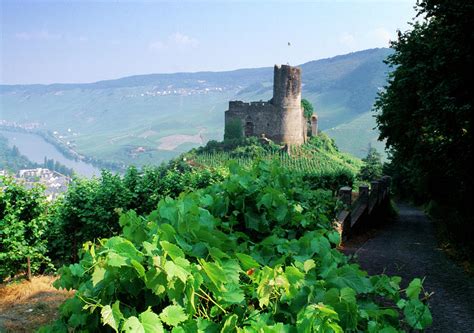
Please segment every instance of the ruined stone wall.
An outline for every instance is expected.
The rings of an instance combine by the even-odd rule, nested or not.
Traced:
[[[301,69],[287,65],[274,66],[274,78],[273,97],[271,101],[267,102],[253,102],[247,103],[240,101],[229,101],[229,110],[225,112],[225,120],[226,124],[235,119],[240,119],[244,136],[255,136],[260,137],[263,133],[268,138],[278,143],[297,144],[301,144],[305,142],[306,136],[306,123],[301,105]]]
[[[270,139],[278,142],[278,138],[277,134],[281,131],[281,120],[279,116],[277,116],[278,111],[270,102],[258,102],[246,103],[238,101],[231,101],[229,104],[229,110],[225,112],[225,120],[226,124],[235,119],[241,120],[243,135],[246,136],[255,136],[259,137],[263,134]]]

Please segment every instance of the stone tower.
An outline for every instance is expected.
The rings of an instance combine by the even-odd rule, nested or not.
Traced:
[[[226,125],[236,121],[241,123],[243,136],[252,136],[261,137],[262,135],[278,143],[290,144],[294,144],[298,145],[304,143],[306,139],[307,127],[303,112],[301,105],[301,69],[297,67],[292,67],[288,65],[274,65],[274,75],[273,98],[267,102],[253,102],[247,103],[240,101],[229,101],[229,109],[225,113],[225,121]]]
[[[306,127],[305,121],[301,104],[301,69],[297,67],[292,67],[288,65],[274,65],[274,80],[272,104],[279,110],[281,122],[280,131],[277,141],[290,144],[304,144],[306,129],[301,127]]]

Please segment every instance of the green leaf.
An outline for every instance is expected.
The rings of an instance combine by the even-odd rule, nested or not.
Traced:
[[[109,252],[107,255],[107,265],[114,267],[117,267],[128,266],[127,262],[127,258],[120,255],[114,252]]]
[[[92,283],[94,287],[101,281],[104,279],[104,276],[106,272],[106,269],[98,266],[96,266],[92,275]]]
[[[232,284],[227,286],[225,291],[221,292],[221,296],[224,302],[231,304],[239,304],[243,302],[245,298],[245,295],[243,291],[239,286],[239,285]]]
[[[177,305],[172,305],[168,306],[161,312],[160,317],[163,322],[170,326],[176,326],[180,323],[187,320],[187,316],[184,311],[184,310],[181,306]]]
[[[430,311],[428,307],[419,300],[417,299],[410,299],[406,304],[404,308],[404,314],[408,324],[412,327],[416,329],[424,329],[428,327],[432,324],[432,316]]]
[[[327,278],[327,282],[331,285],[338,286],[336,287],[341,288],[348,287],[353,289],[359,293],[364,293],[370,291],[372,287],[370,282],[368,278],[362,275],[362,273],[356,266],[352,265],[347,265],[333,271]]]
[[[232,333],[236,331],[236,326],[238,318],[239,317],[235,314],[233,314],[227,318],[221,330],[221,333]]]
[[[162,333],[164,332],[162,324],[160,319],[158,315],[152,312],[150,308],[148,310],[140,314],[140,322],[142,323],[145,333]]]
[[[117,300],[113,305],[112,307],[109,305],[104,306],[101,310],[101,318],[104,325],[108,325],[114,329],[117,333],[120,325],[121,320],[123,320],[123,315],[120,310],[119,306],[120,302]]]
[[[412,280],[406,290],[406,292],[407,296],[411,299],[418,299],[422,288],[422,284],[420,279],[418,278],[416,278]]]
[[[69,268],[73,276],[81,277],[83,276],[85,271],[83,267],[80,264],[76,263],[77,264],[69,265]]]
[[[263,195],[260,200],[257,204],[257,207],[264,206],[268,209],[271,208],[273,200],[272,195],[271,193],[267,193]]]
[[[131,317],[129,317],[125,322],[123,326],[123,330],[124,332],[137,333],[145,333],[145,330],[143,326],[137,317],[133,316]]]
[[[400,299],[396,304],[399,309],[403,309],[405,306],[407,302],[405,299]]]
[[[188,275],[189,277],[189,272],[177,265],[173,262],[171,261],[167,261],[164,266],[165,271],[168,276],[168,280],[170,280],[175,277],[179,279],[184,283],[186,282]]]
[[[160,244],[164,251],[166,251],[169,256],[174,260],[179,257],[185,257],[185,256],[183,252],[177,245],[170,243],[166,241],[160,241]]]
[[[309,259],[304,262],[304,270],[306,273],[310,271],[312,269],[316,267],[315,261],[313,259]]]
[[[256,268],[260,267],[259,263],[252,257],[246,254],[241,253],[237,253],[234,255],[238,258],[242,265],[242,267],[244,270],[248,270],[254,268]]]
[[[224,271],[220,266],[215,263],[207,262],[200,258],[199,262],[203,268],[206,274],[215,285],[218,286],[222,285],[222,280],[225,276]]]
[[[116,236],[108,239],[104,246],[109,249],[116,253],[122,257],[128,258],[130,259],[134,259],[140,262],[142,259],[142,253],[139,252],[133,243],[128,240],[121,237]]]
[[[135,260],[131,260],[131,263],[132,265],[135,269],[141,278],[145,277],[145,268],[139,262]]]
[[[275,215],[278,222],[283,222],[288,212],[288,207],[285,205],[282,205],[278,206],[275,212],[276,215]]]
[[[226,283],[231,282],[229,283],[239,284],[240,278],[240,273],[242,273],[243,272],[237,260],[233,259],[231,260],[227,260],[222,262],[222,268],[224,272],[224,276],[222,278],[221,276],[221,281],[225,279]]]
[[[332,231],[327,234],[327,236],[330,242],[336,245],[339,245],[341,240],[340,238],[340,234],[336,231]]]

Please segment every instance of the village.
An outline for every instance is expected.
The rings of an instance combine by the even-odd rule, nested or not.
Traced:
[[[60,195],[66,191],[71,178],[54,171],[44,168],[35,168],[31,169],[22,169],[15,173],[11,173],[6,170],[0,170],[0,177],[5,176],[10,176],[24,184],[25,188],[31,188],[38,185],[43,186],[45,195],[49,201],[53,201]]]

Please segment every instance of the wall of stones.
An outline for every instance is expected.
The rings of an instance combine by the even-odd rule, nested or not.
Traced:
[[[241,121],[243,133],[244,136],[255,136],[260,137],[262,133],[268,138],[279,143],[279,134],[281,131],[281,120],[279,115],[278,117],[279,111],[273,105],[267,102],[259,102],[236,104],[232,105],[233,102],[230,102],[229,109],[225,114],[225,120],[226,124],[234,119],[237,119]]]
[[[244,136],[255,136],[260,137],[263,133],[268,138],[276,142],[291,144],[301,144],[305,142],[306,138],[306,123],[301,105],[301,69],[297,67],[293,67],[286,65],[274,66],[274,80],[273,97],[271,101],[267,102],[253,102],[247,103],[240,101],[229,101],[229,110],[225,112],[225,118],[226,124],[234,119],[240,119]]]

